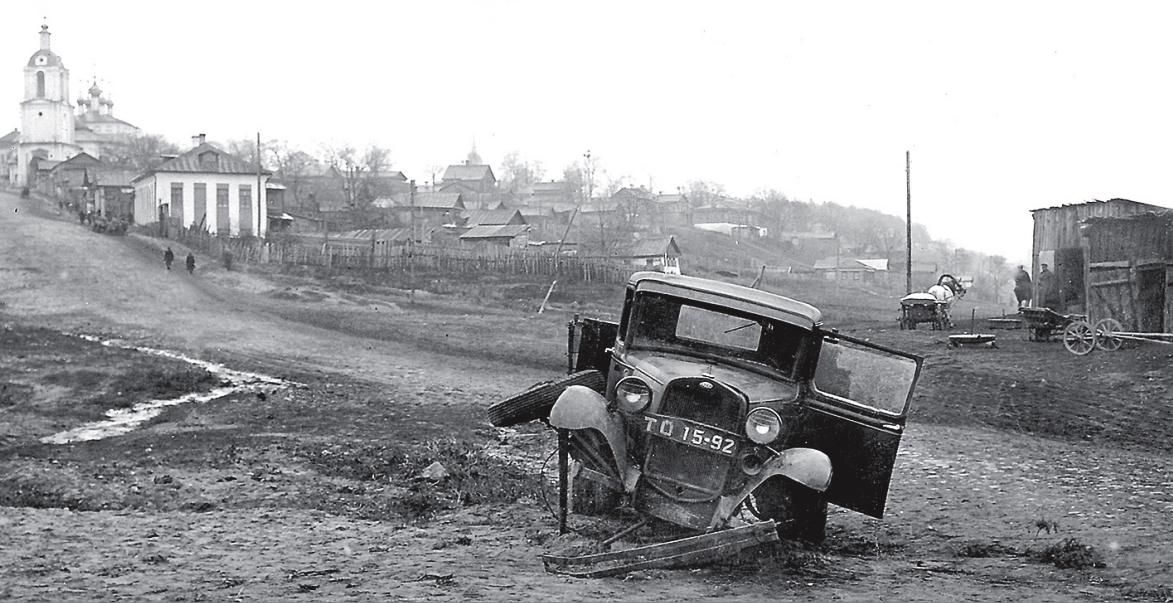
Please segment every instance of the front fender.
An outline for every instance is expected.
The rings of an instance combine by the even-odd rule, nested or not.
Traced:
[[[620,476],[624,476],[628,470],[626,463],[626,440],[624,436],[622,420],[618,415],[607,410],[607,401],[602,395],[585,386],[573,385],[566,388],[556,401],[549,415],[549,424],[557,428],[571,430],[594,429],[602,433],[610,448],[618,467]]]
[[[825,492],[829,486],[832,476],[832,468],[830,459],[826,454],[818,450],[809,448],[789,448],[765,462],[760,472],[751,478],[744,488],[736,494],[722,497],[710,528],[716,528],[724,525],[737,507],[759,486],[767,480],[776,476],[783,476],[819,492]]]

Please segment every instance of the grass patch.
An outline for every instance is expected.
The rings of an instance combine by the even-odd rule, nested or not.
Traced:
[[[204,369],[192,366],[182,366],[171,368],[134,368],[122,375],[115,377],[103,393],[90,399],[90,403],[105,408],[129,408],[140,402],[151,400],[176,398],[189,393],[207,391],[221,384],[220,378]]]
[[[322,447],[298,446],[294,454],[304,459],[321,475],[373,484],[388,484],[401,490],[394,496],[383,495],[377,487],[345,486],[339,491],[337,504],[326,503],[347,514],[372,519],[382,519],[399,516],[414,520],[426,519],[443,510],[489,503],[512,502],[523,496],[537,492],[541,485],[540,478],[485,454],[482,445],[470,441],[447,438],[427,441],[417,446],[377,445],[352,446],[337,444]],[[434,478],[422,477],[424,470],[435,463],[442,465],[446,475]]]
[[[79,496],[72,496],[46,485],[33,483],[22,483],[9,479],[0,480],[0,507],[22,507],[43,509],[56,508],[62,508],[77,511],[92,511],[99,510],[100,506],[91,501]]]
[[[997,543],[970,542],[963,545],[955,553],[957,557],[968,558],[984,558],[1014,556],[1018,556],[1019,552],[1014,547],[1010,547]]]
[[[1106,566],[1102,554],[1091,545],[1086,545],[1073,538],[1069,538],[1038,551],[1029,551],[1028,556],[1037,563],[1050,563],[1062,569],[1102,568]]]

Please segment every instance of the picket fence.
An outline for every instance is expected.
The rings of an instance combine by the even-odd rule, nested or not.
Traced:
[[[481,248],[474,250],[432,245],[397,246],[332,238],[326,244],[321,237],[292,237],[280,243],[255,239],[219,237],[201,230],[182,229],[176,232],[176,239],[188,246],[200,250],[212,261],[255,264],[288,264],[327,268],[428,274],[534,276],[566,280],[622,284],[626,282],[635,268],[598,258],[567,256],[554,257],[553,253],[506,248]]]

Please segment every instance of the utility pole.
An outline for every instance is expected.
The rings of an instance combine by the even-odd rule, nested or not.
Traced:
[[[415,243],[416,233],[415,204],[414,202],[416,189],[415,180],[410,180],[409,203],[409,211],[411,232],[410,235],[408,251],[409,255],[409,277],[410,281],[409,298],[409,303],[414,304],[415,264]]]
[[[588,190],[586,200],[580,200],[580,204],[574,209],[568,220],[567,226],[555,252],[555,262],[559,256],[565,240],[569,233],[575,217],[580,210],[582,204],[590,200],[591,195],[593,195],[593,179],[591,161],[591,154],[589,150],[584,155],[586,161],[584,165],[584,176],[586,177]]]
[[[256,151],[256,163],[257,191],[255,203],[257,207],[257,228],[255,232],[262,237],[262,198],[263,192],[261,178],[261,149],[260,134],[258,130],[257,136]]]
[[[912,277],[912,232],[911,209],[910,161],[910,152],[906,150],[906,253],[906,294],[911,294],[913,290]]]

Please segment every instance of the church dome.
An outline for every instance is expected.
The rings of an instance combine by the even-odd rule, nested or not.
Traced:
[[[32,55],[28,63],[28,67],[41,67],[46,66],[59,67],[63,67],[63,63],[60,57],[48,49],[41,49]]]
[[[27,67],[45,67],[47,66],[64,68],[61,58],[50,50],[50,35],[47,25],[42,25],[40,35],[41,40],[40,49],[31,56]]]
[[[102,91],[98,86],[96,82],[89,88],[88,92],[90,95],[96,97],[101,95]]]

